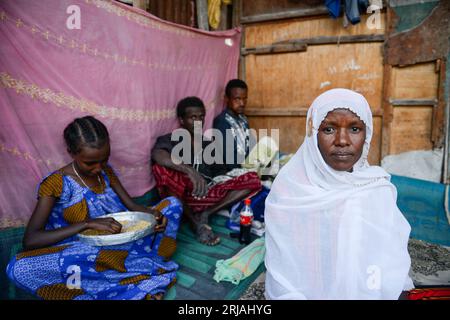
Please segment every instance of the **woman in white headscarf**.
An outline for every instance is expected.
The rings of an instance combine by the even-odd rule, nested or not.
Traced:
[[[378,166],[370,166],[367,161],[373,131],[372,116],[368,103],[362,95],[348,89],[332,89],[318,96],[308,110],[306,135],[303,143],[292,159],[281,169],[274,182],[266,203],[265,215],[266,229],[266,299],[398,299],[403,291],[414,287],[408,274],[411,262],[407,249],[407,245],[411,228],[396,204],[397,193],[388,173]]]

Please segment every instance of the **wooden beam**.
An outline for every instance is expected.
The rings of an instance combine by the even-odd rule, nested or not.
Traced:
[[[438,104],[438,100],[434,99],[428,100],[430,99],[390,99],[389,102],[392,106],[435,106]]]
[[[443,179],[443,183],[448,184],[450,184],[450,171],[449,173],[450,165],[450,112],[450,101],[448,98],[447,101],[445,105],[445,129],[444,150],[444,158]]]
[[[246,116],[265,116],[288,117],[306,117],[308,109],[308,107],[288,108],[251,108],[247,107],[245,111]],[[381,110],[376,110],[371,112],[375,118],[383,116]]]
[[[246,108],[244,113],[248,116],[306,116],[308,108],[306,107],[301,107],[297,108]]]
[[[198,28],[204,30],[209,30],[208,15],[208,9],[207,0],[196,0],[196,8],[197,16]]]
[[[314,8],[292,10],[281,12],[264,14],[248,16],[243,16],[240,21],[242,24],[246,24],[260,22],[269,21],[292,18],[312,16],[321,15],[328,15],[329,12],[326,6],[322,5]]]
[[[445,112],[446,104],[445,93],[446,71],[446,61],[440,59],[436,62],[439,66],[439,74],[438,95],[438,100],[436,106],[433,111],[432,130],[431,139],[435,148],[439,148],[443,146],[444,140],[445,128],[447,124],[448,118],[445,117]]]
[[[234,28],[239,26],[240,24],[241,15],[242,11],[242,0],[233,0],[232,3],[233,8],[232,17],[232,27]]]
[[[270,45],[264,46],[260,46],[252,48],[245,48],[241,49],[241,55],[246,56],[244,55],[255,54],[263,54],[284,53],[293,52],[306,51],[308,46],[304,43],[291,43],[289,44]]]
[[[230,5],[226,5],[222,3],[220,6],[220,21],[218,26],[217,29],[213,29],[216,31],[221,31],[229,29],[228,24],[229,21],[228,20],[229,15],[228,14],[231,9],[232,11],[232,7]],[[232,23],[232,21],[229,22]]]
[[[283,44],[305,43],[308,45],[331,44],[352,43],[380,42],[385,42],[385,34],[375,34],[373,35],[359,35],[337,36],[322,36],[310,38],[292,39],[273,43],[274,45]]]
[[[383,73],[382,96],[382,109],[383,113],[382,117],[381,138],[380,163],[382,159],[390,153],[391,131],[392,124],[393,118],[393,108],[389,100],[391,95],[392,90],[391,86],[392,80],[392,66],[387,63],[386,58],[383,61]],[[386,26],[385,31],[385,37],[388,37],[390,30],[391,23],[395,13],[391,7],[387,6],[386,12],[385,23]]]
[[[260,54],[281,53],[290,52],[307,51],[307,45],[335,44],[348,43],[356,43],[379,42],[384,42],[385,36],[381,34],[379,35],[366,35],[340,36],[325,36],[309,38],[295,39],[284,41],[276,42],[271,45],[260,46],[251,48],[245,48],[241,49],[241,55],[256,54]]]
[[[243,80],[244,81],[246,81],[246,57],[241,55],[239,57],[239,78]],[[245,48],[245,38],[246,28],[242,28],[241,38],[240,49]]]

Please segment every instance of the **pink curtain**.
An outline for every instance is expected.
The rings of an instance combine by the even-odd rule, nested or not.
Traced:
[[[140,10],[112,1],[88,0],[1,0],[0,5],[0,227],[13,226],[26,224],[36,203],[36,188],[40,180],[48,173],[60,168],[71,161],[65,147],[62,135],[64,127],[76,117],[93,114],[109,128],[112,150],[110,163],[115,169],[125,187],[132,196],[140,196],[155,185],[149,169],[150,151],[157,137],[173,130],[178,124],[175,114],[176,103],[183,97],[195,95],[203,99],[207,108],[206,127],[210,127],[213,119],[222,109],[224,86],[228,80],[237,76],[240,40],[239,29],[220,32],[206,32],[166,22]]]

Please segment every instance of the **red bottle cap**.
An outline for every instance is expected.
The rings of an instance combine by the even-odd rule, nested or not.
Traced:
[[[244,200],[244,204],[246,205],[250,205],[251,203],[251,199],[248,198]]]

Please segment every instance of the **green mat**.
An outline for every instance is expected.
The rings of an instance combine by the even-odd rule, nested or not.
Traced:
[[[190,300],[219,300],[238,299],[255,279],[265,270],[264,263],[250,276],[239,283],[239,285],[234,285],[229,282],[217,282],[213,279],[216,261],[222,259],[227,259],[233,256],[241,250],[244,246],[239,244],[237,240],[229,236],[230,230],[225,227],[226,218],[219,216],[213,216],[210,223],[214,231],[221,237],[221,241],[219,245],[212,247],[200,244],[195,238],[187,223],[181,226],[177,236],[177,250],[173,258],[180,266],[177,277],[177,284],[171,288],[164,298],[167,300],[181,299]],[[142,196],[134,198],[134,201],[143,205],[155,204],[161,200],[155,187],[154,188]]]
[[[6,267],[11,258],[16,254],[22,249],[22,240],[25,228],[21,227],[22,228],[12,228],[4,229],[0,231],[0,300],[17,299],[37,299],[31,295],[25,292],[18,288],[16,288],[14,284],[10,282],[6,274]]]
[[[167,300],[180,299],[193,300],[223,300],[238,299],[255,279],[266,269],[262,263],[253,274],[236,285],[229,282],[217,282],[213,279],[216,261],[222,259],[228,259],[240,251],[245,246],[240,244],[237,240],[229,236],[230,231],[225,226],[226,218],[219,216],[214,216],[211,220],[211,224],[213,231],[221,237],[221,241],[219,245],[212,247],[201,244],[197,241],[187,224],[183,224],[180,229],[177,238],[177,250],[174,256],[174,260],[179,264],[180,268],[178,272],[178,281],[176,285],[170,289],[165,298]]]
[[[219,245],[212,247],[201,244],[195,240],[194,236],[187,224],[182,224],[177,237],[177,250],[173,258],[180,266],[177,276],[177,283],[166,293],[165,300],[219,300],[238,299],[248,287],[265,269],[263,264],[249,277],[241,281],[238,285],[234,285],[229,282],[217,282],[213,280],[216,260],[227,259],[241,250],[244,246],[239,244],[238,239],[232,239],[229,235],[230,231],[225,227],[226,217],[216,216],[211,219],[211,225],[213,229],[222,239]],[[36,299],[35,297],[14,286],[6,276],[6,267],[11,257],[20,251],[24,228],[11,228],[0,231],[0,299]]]
[[[432,243],[446,246],[450,246],[450,226],[445,209],[445,202],[450,205],[450,201],[446,196],[446,185],[438,183],[416,179],[400,176],[392,175],[391,181],[396,187],[398,192],[397,205],[410,224],[412,229],[410,237]]]

